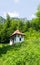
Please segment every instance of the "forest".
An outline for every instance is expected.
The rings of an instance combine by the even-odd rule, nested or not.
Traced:
[[[40,65],[40,5],[39,5],[36,12],[35,11],[35,15],[36,17],[31,20],[28,20],[24,18],[11,18],[7,13],[6,19],[5,19],[1,21],[0,19],[0,65]],[[15,44],[12,46],[9,45],[10,35],[16,30],[18,29],[25,34],[25,38],[24,42],[23,42],[20,44],[16,43],[18,44]],[[2,17],[1,16],[1,18],[2,18]]]
[[[23,32],[31,31],[32,30],[39,31],[40,33],[40,4],[37,9],[37,12],[35,13],[36,17],[31,20],[27,20],[19,18],[11,18],[7,13],[7,16],[4,22],[1,22],[0,20],[0,42],[9,42],[10,35],[16,30],[18,29]]]

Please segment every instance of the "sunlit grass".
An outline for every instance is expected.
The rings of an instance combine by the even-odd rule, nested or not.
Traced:
[[[18,43],[14,45],[10,46],[11,45],[4,43],[6,44],[0,44],[0,65],[40,65],[40,37],[37,38],[37,36],[35,34],[33,38],[33,36],[32,33],[30,37],[29,35],[31,34],[27,33],[30,34],[27,36],[29,37],[25,37],[25,41],[21,43]]]

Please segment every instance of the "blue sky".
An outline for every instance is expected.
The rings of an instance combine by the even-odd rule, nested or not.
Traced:
[[[34,16],[34,15],[37,9],[37,7],[40,2],[40,0],[0,0],[0,16],[6,17],[7,12],[11,17],[16,17],[25,18],[26,17],[27,19],[31,19],[36,16]]]

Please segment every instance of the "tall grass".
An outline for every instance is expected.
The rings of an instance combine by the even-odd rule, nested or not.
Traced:
[[[36,36],[37,34],[34,33],[35,35],[31,34],[31,37],[29,32],[26,33],[27,34],[25,38],[25,41],[21,43],[18,43],[12,46],[11,46],[7,44],[0,44],[0,65],[40,65],[40,37],[37,38],[37,36]],[[38,36],[40,33],[38,33]],[[29,35],[28,35],[29,34]],[[28,36],[28,37],[27,36]],[[33,37],[32,36],[33,36]]]

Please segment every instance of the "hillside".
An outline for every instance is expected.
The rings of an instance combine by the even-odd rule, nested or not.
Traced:
[[[28,21],[27,18],[19,18],[15,17],[14,19],[12,16],[11,20],[16,20],[17,21],[21,20],[23,22],[27,22]]]
[[[5,22],[5,19],[4,18],[0,16],[0,22],[3,23]]]
[[[25,35],[26,33],[25,40],[24,42],[20,44],[18,43],[12,46],[11,46],[8,44],[0,44],[0,65],[40,65],[40,32],[34,32],[30,34],[30,32],[26,32]]]

